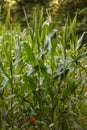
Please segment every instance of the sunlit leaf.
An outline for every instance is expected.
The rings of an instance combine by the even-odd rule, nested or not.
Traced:
[[[15,97],[17,95],[13,94],[11,95],[10,95],[4,99],[10,99]]]
[[[36,61],[35,56],[29,44],[25,42],[24,41],[23,46],[27,56],[27,60],[33,65],[31,66],[35,66],[37,63],[37,59]]]
[[[7,74],[1,61],[0,62],[0,67],[2,71],[5,75],[7,77],[8,77],[9,80],[10,78],[8,74]]]
[[[87,56],[87,52],[83,52],[83,53],[76,57],[72,62],[75,61],[76,63],[76,61],[81,59],[82,58]]]
[[[76,50],[79,50],[83,45],[83,40],[84,36],[87,32],[84,32],[80,38],[79,39],[77,45]]]
[[[7,77],[4,77],[4,79],[1,85],[3,87],[0,87],[0,90],[3,90],[6,86],[9,80]]]

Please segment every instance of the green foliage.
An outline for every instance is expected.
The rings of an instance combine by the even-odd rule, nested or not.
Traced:
[[[87,79],[86,60],[87,54],[86,49],[83,43],[84,37],[86,33],[85,31],[80,38],[75,32],[75,28],[77,17],[76,15],[74,19],[69,26],[67,20],[66,24],[60,31],[52,28],[52,24],[48,21],[43,22],[42,14],[40,15],[40,19],[38,19],[38,15],[34,14],[35,17],[33,27],[28,24],[28,28],[21,31],[20,26],[13,27],[7,28],[3,26],[0,29],[0,88],[0,97],[1,95],[0,102],[0,124],[2,129],[12,129],[10,130],[17,129],[26,129],[29,127],[30,129],[47,130],[49,129],[54,130],[82,130],[82,128],[87,129],[85,114],[83,117],[82,115],[83,107],[82,109],[83,104],[85,106],[87,96],[83,96],[85,95],[84,89],[87,83]],[[30,122],[30,118],[36,118],[36,122]],[[81,122],[84,120],[84,124]],[[26,19],[27,21],[27,16]]]
[[[87,1],[86,0],[82,1],[84,0],[75,0],[77,1],[71,0],[65,0],[61,2],[58,9],[56,13],[58,15],[53,16],[54,20],[55,18],[54,22],[57,21],[58,21],[58,25],[61,25],[59,26],[57,27],[59,27],[62,25],[64,25],[66,21],[66,19],[68,16],[70,20],[71,19],[72,20],[77,13],[77,28],[76,28],[79,35],[80,33],[80,36],[83,32],[87,30],[86,24],[87,20],[86,18],[87,16],[87,9],[86,4],[87,6]]]

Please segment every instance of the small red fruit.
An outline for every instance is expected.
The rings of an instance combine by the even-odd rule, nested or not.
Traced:
[[[36,119],[34,118],[30,118],[30,122],[32,123],[36,122]]]

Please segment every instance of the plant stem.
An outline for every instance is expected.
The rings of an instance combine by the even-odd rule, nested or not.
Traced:
[[[11,45],[10,46],[10,68],[11,78],[10,79],[11,91],[12,96],[14,92],[14,88],[13,79],[14,79],[13,76],[13,72],[12,59],[11,49]],[[14,127],[13,120],[13,106],[12,108],[13,102],[13,96],[11,99],[11,116],[12,120],[11,125],[11,129],[13,130],[13,125]],[[12,39],[10,39],[10,41],[12,44]]]

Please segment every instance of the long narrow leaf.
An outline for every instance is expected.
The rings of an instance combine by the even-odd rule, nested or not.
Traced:
[[[7,74],[1,61],[0,62],[0,67],[2,71],[5,75],[7,77],[8,77],[9,80],[10,78],[8,74]]]
[[[76,62],[78,60],[79,60],[84,57],[87,56],[87,52],[83,52],[83,53],[76,57],[73,61]]]
[[[83,45],[83,40],[84,36],[87,32],[84,32],[80,38],[79,39],[77,45],[76,50],[79,50]]]
[[[33,67],[34,66],[37,64],[37,59],[36,61],[35,56],[31,48],[28,43],[24,42],[23,45],[25,51],[27,56],[27,59]]]
[[[6,86],[9,80],[7,77],[4,77],[4,81],[3,79],[1,86],[3,87],[0,87],[0,90],[3,90]]]

